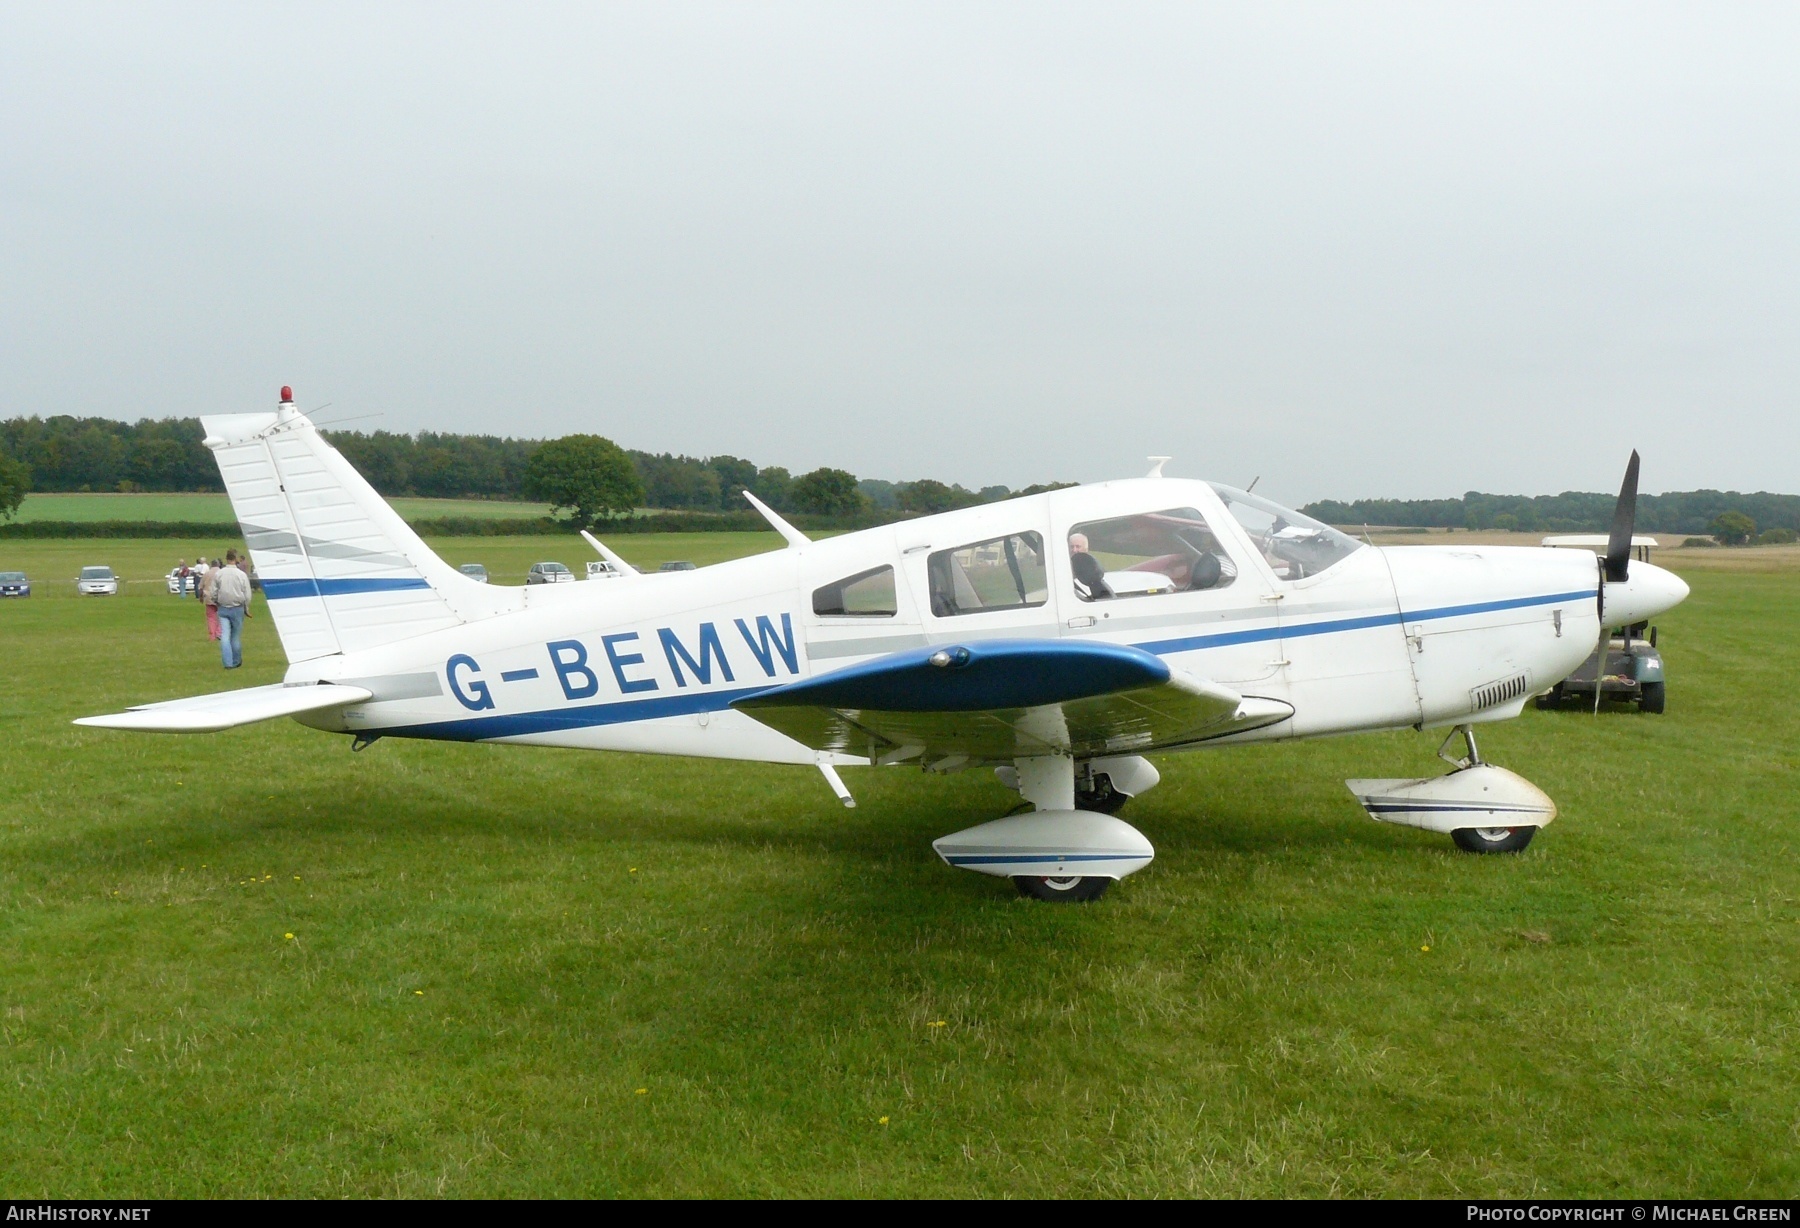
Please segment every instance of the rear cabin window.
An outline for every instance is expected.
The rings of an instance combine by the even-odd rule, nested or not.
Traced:
[[[1067,537],[1076,596],[1085,601],[1121,599],[1228,587],[1236,580],[1236,567],[1198,510],[1191,508],[1177,508],[1076,524]]]
[[[893,616],[897,614],[897,602],[894,567],[887,565],[861,572],[816,589],[811,597],[814,615],[840,617],[870,617]]]
[[[1024,532],[930,554],[927,565],[932,613],[939,617],[1042,606],[1048,596],[1043,538],[1036,532]]]

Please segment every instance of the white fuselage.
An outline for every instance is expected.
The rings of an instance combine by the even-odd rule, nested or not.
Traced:
[[[380,646],[297,662],[288,672],[289,683],[327,680],[358,684],[375,694],[367,704],[302,718],[316,727],[359,734],[490,741],[799,763],[865,761],[821,754],[728,707],[736,698],[903,649],[997,638],[1092,639],[1144,648],[1192,675],[1293,706],[1291,719],[1223,739],[1249,741],[1500,719],[1517,714],[1526,698],[1564,678],[1592,651],[1599,632],[1598,567],[1591,553],[1539,548],[1409,547],[1355,549],[1313,575],[1280,564],[1205,482],[1141,479],[1078,487],[881,527],[687,572],[493,594],[515,608]],[[1171,508],[1197,509],[1211,527],[1229,576],[1215,588],[1147,591],[1143,571],[1115,572],[1110,599],[1084,597],[1067,548],[1082,526]],[[1041,602],[967,613],[937,611],[928,559],[947,549],[1032,532],[1044,541]],[[1673,606],[1686,587],[1662,569],[1636,564],[1629,585],[1608,585],[1608,621]],[[814,612],[821,589],[882,567],[893,567],[891,613]]]

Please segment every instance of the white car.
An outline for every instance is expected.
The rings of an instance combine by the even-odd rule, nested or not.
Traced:
[[[119,590],[119,579],[109,566],[88,566],[82,568],[77,581],[79,595],[117,595]]]
[[[608,561],[602,560],[593,560],[585,563],[585,578],[590,581],[618,578],[624,574],[621,570]]]

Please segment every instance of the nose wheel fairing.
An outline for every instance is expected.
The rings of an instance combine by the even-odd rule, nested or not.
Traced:
[[[1351,779],[1345,783],[1373,820],[1450,834],[1460,848],[1473,852],[1515,852],[1523,849],[1537,830],[1557,817],[1556,803],[1529,781],[1508,770],[1482,761],[1471,725],[1456,726],[1437,751],[1454,768],[1448,775],[1414,779]],[[1459,735],[1465,740],[1466,755],[1454,759],[1445,751]]]

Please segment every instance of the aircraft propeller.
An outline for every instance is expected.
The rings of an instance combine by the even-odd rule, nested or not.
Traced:
[[[1611,638],[1605,612],[1605,595],[1607,582],[1624,583],[1628,578],[1636,509],[1640,459],[1635,448],[1630,456],[1611,524],[1605,555],[1599,561],[1599,580],[1597,598],[1600,625],[1599,644],[1595,681],[1595,713],[1599,711]]]

